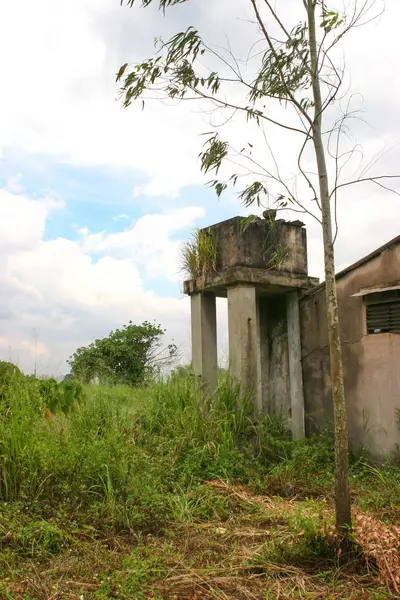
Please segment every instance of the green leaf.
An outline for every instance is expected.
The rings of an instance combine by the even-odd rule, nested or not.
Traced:
[[[265,186],[261,182],[257,181],[248,186],[240,193],[239,197],[244,206],[248,207],[255,203],[259,206],[261,206],[261,196],[268,196],[268,192]]]
[[[213,170],[217,174],[221,165],[223,161],[226,157],[228,153],[228,143],[220,140],[218,134],[214,134],[205,144],[207,147],[207,149],[199,155],[201,160],[201,170],[205,173]]]
[[[127,67],[128,67],[128,63],[125,63],[119,70],[117,74],[116,80],[117,82],[121,79],[125,72]]]
[[[209,182],[209,186],[214,188],[216,192],[218,198],[220,198],[221,194],[226,190],[228,186],[226,182],[222,182],[217,180],[212,180],[214,181]]]
[[[250,226],[259,219],[259,217],[255,215],[249,215],[251,216],[241,218],[240,223],[240,229],[241,233],[245,233],[245,232],[249,227]]]

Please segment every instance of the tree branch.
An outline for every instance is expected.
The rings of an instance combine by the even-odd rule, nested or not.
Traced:
[[[377,182],[380,180],[387,179],[400,179],[400,175],[382,175],[380,176],[374,176],[366,178],[360,178],[349,182],[345,182],[340,184],[336,187],[337,190],[354,184],[368,182],[372,182],[397,195],[400,195],[400,193],[393,189],[385,186]],[[334,192],[335,192],[335,188],[331,193],[331,197]]]
[[[288,87],[284,75],[283,75],[281,67],[279,67],[279,63],[275,48],[273,44],[263,21],[259,12],[257,5],[256,0],[250,0],[252,5],[260,28],[275,59],[278,66],[278,70],[280,79],[282,84],[286,91],[288,98],[297,109],[302,116],[308,121],[309,125],[312,125],[312,121],[310,117],[300,104],[296,99]]]

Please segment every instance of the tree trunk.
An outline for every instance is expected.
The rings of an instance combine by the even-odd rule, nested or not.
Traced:
[[[348,432],[346,403],[344,389],[342,355],[335,273],[335,266],[330,197],[324,146],[322,140],[322,114],[323,110],[318,70],[318,55],[315,20],[315,12],[316,4],[315,0],[307,0],[309,39],[311,66],[312,87],[315,112],[312,129],[312,136],[318,168],[323,235],[326,296],[326,308],[329,342],[335,437],[335,495],[336,525],[339,530],[344,533],[351,527],[351,508],[348,477]]]

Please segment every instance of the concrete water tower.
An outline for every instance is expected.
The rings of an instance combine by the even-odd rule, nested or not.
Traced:
[[[256,218],[244,228],[242,217],[235,217],[202,230],[206,234],[214,237],[215,261],[212,271],[184,282],[184,291],[191,299],[192,362],[194,374],[200,378],[206,395],[214,394],[217,386],[217,348],[216,297],[228,297],[229,361],[231,376],[240,382],[241,389],[250,392],[254,399],[254,414],[262,412],[280,412],[286,415],[291,425],[294,438],[304,437],[304,405],[301,360],[301,338],[298,300],[300,293],[313,287],[319,283],[318,279],[308,277],[306,230],[300,221],[289,222],[275,219],[274,211],[267,212],[266,218]]]

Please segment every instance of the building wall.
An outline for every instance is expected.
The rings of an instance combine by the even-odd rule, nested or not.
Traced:
[[[266,321],[261,331],[263,392],[263,412],[279,415],[287,419],[290,418],[290,396],[287,323],[286,310],[286,301],[285,294],[271,298],[265,298],[260,303],[260,314]]]
[[[395,410],[400,408],[400,334],[383,333],[367,335],[365,303],[363,297],[351,297],[362,289],[400,283],[400,245],[396,244],[374,258],[338,278],[337,283],[340,323],[342,339],[345,389],[347,399],[350,441],[353,447],[368,446],[376,453],[385,453],[396,449],[396,444],[400,444],[400,428],[396,422]],[[302,299],[300,305],[303,375],[307,434],[320,429],[326,421],[332,421],[333,415],[331,392],[330,368],[325,306],[325,288],[321,285]]]
[[[205,229],[204,231],[212,233],[215,239],[216,249],[216,270],[220,272],[227,268],[239,266],[267,269],[275,269],[284,273],[307,275],[308,271],[307,264],[307,239],[305,227],[281,220],[271,222],[265,219],[257,218],[243,230],[242,217],[234,217]]]

